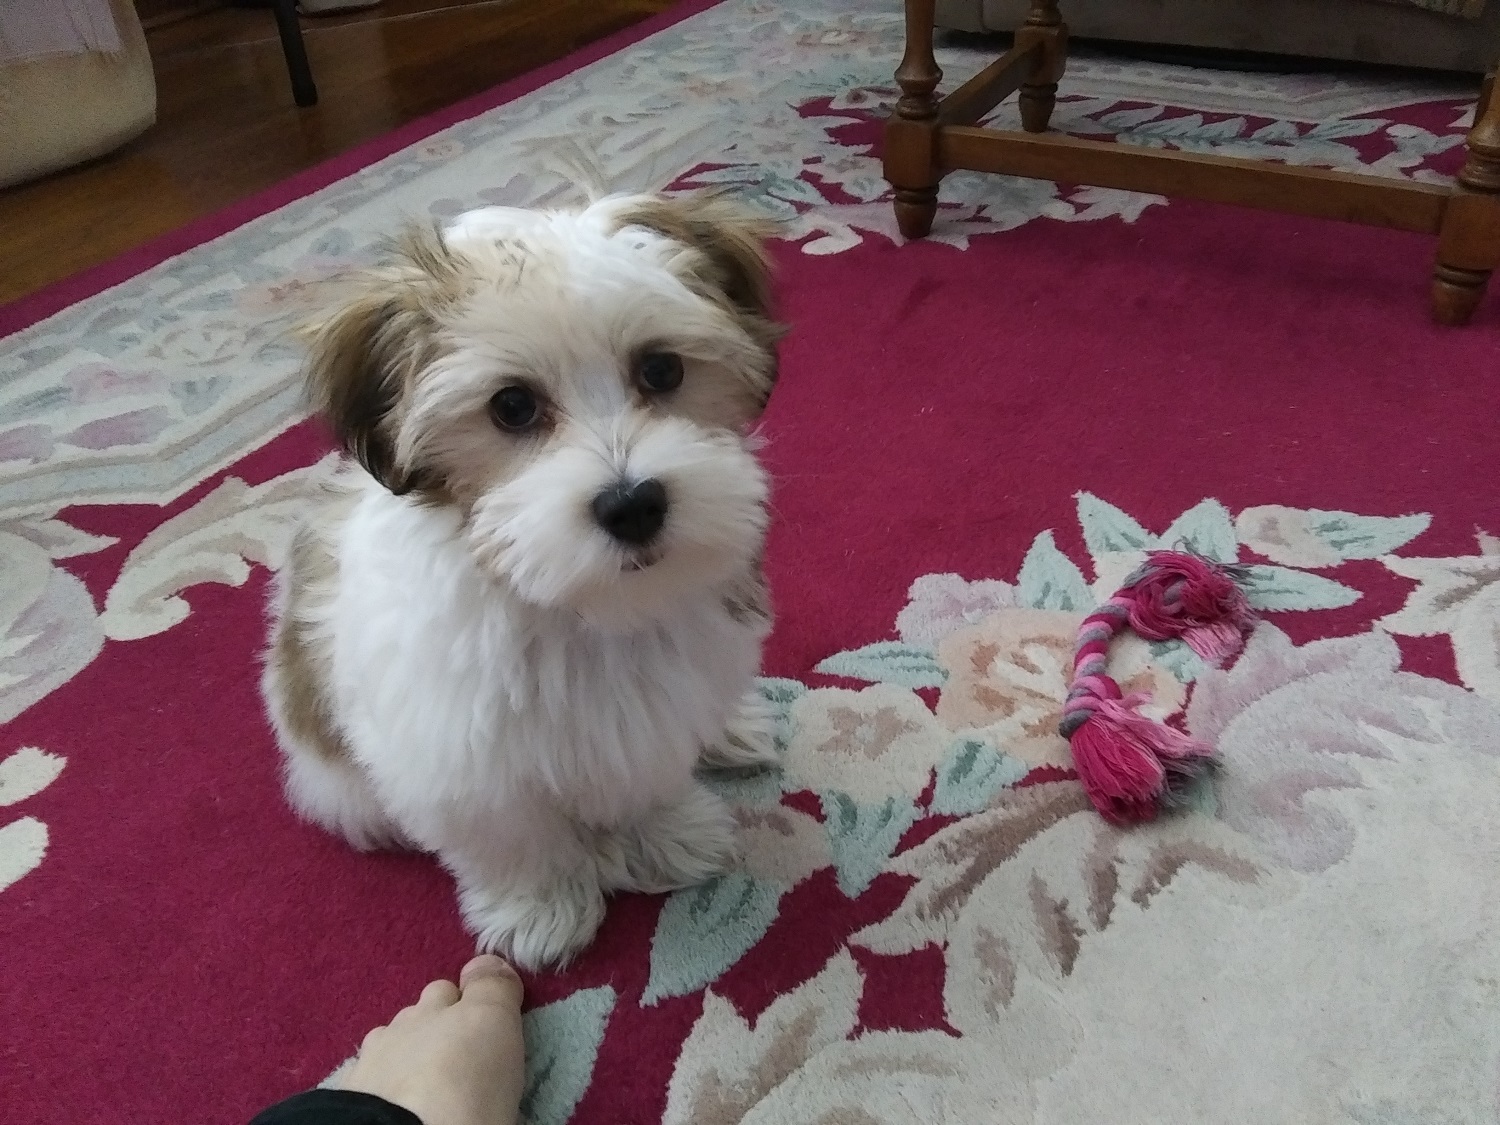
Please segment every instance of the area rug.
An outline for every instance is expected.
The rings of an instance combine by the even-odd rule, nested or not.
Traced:
[[[358,855],[293,818],[279,796],[274,747],[254,691],[266,585],[329,442],[299,411],[289,326],[403,217],[565,199],[559,154],[582,142],[617,187],[733,185],[786,223],[776,250],[788,337],[781,381],[763,421],[776,510],[767,563],[778,612],[762,689],[782,714],[782,770],[722,785],[738,811],[745,859],[727,878],[664,898],[617,898],[595,946],[567,971],[529,978],[527,1117],[536,1124],[1251,1123],[1449,1125],[1500,1120],[1500,303],[1460,331],[1432,327],[1424,304],[1432,243],[1409,235],[1051,183],[953,175],[932,241],[900,246],[875,155],[902,36],[897,12],[847,0],[734,0],[686,9],[520,87],[496,92],[141,256],[11,309],[0,360],[0,1101],[5,1121],[233,1123],[334,1071],[372,1027],[469,954],[448,879],[421,855]],[[1121,677],[1220,749],[1223,767],[1184,810],[1137,829],[1113,829],[1088,808],[1055,730],[1073,628],[1154,545],[1181,545],[1245,566],[1263,620],[1237,662],[1213,669],[1176,644],[1122,649]],[[1275,154],[1300,162],[1436,180],[1454,172],[1471,103],[1465,88],[1347,77],[1235,75],[1081,57],[1073,62],[1057,125],[1130,143]],[[951,45],[941,59],[955,81],[985,58]]]

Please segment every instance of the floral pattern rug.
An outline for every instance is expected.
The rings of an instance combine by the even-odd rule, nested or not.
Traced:
[[[729,0],[674,13],[519,97],[500,92],[468,117],[36,322],[13,310],[0,364],[0,1099],[15,1120],[235,1120],[332,1072],[369,1029],[468,953],[446,878],[423,856],[359,856],[294,820],[278,794],[275,752],[254,689],[265,590],[329,443],[299,412],[290,326],[404,217],[562,200],[579,150],[617,187],[734,186],[784,222],[777,251],[788,337],[782,380],[763,421],[777,509],[767,562],[778,610],[761,689],[781,714],[781,770],[715,782],[736,807],[745,856],[734,874],[673,896],[617,898],[596,946],[565,972],[529,979],[527,1117],[534,1125],[1209,1122],[1441,1125],[1500,1121],[1500,386],[1494,301],[1463,331],[1425,321],[1428,239],[1112,191],[965,173],[947,178],[933,239],[900,246],[876,153],[902,37],[899,12],[844,0]],[[1214,73],[1085,56],[1072,60],[1055,124],[1078,134],[1442,181],[1456,169],[1473,96],[1461,86],[1365,78]],[[1245,566],[1262,622],[1237,661],[1211,669],[1180,644],[1117,646],[1118,677],[1221,750],[1222,768],[1181,813],[1123,832],[1089,810],[1056,729],[1075,626],[1152,547],[1182,545]],[[988,61],[970,46],[942,49],[950,84]]]

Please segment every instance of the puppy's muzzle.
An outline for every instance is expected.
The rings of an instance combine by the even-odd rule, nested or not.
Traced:
[[[590,505],[596,522],[617,541],[633,547],[645,547],[659,534],[665,523],[669,505],[666,489],[657,479],[648,479],[633,483],[621,482],[597,494]]]

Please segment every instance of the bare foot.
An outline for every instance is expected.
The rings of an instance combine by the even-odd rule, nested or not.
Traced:
[[[522,984],[514,969],[499,957],[484,954],[464,965],[458,986],[445,979],[426,985],[417,1003],[400,1011],[389,1024],[368,1033],[358,1054],[338,1083],[340,1088],[377,1095],[416,1114],[425,1125],[516,1125],[525,1076],[521,1014]]]

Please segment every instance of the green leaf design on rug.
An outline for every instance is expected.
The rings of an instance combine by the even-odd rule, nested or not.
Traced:
[[[1360,592],[1331,579],[1306,572],[1282,567],[1256,564],[1248,567],[1244,587],[1251,606],[1261,611],[1298,611],[1341,608],[1352,604],[1361,597]]]
[[[1102,555],[1147,549],[1154,544],[1154,538],[1139,522],[1117,507],[1085,491],[1080,491],[1075,496],[1078,518],[1087,549],[1096,562]]]
[[[715,793],[732,804],[757,808],[762,808],[779,803],[783,793],[783,773],[778,768],[744,773],[713,770],[703,772],[702,779]],[[794,703],[809,690],[801,681],[783,678],[764,677],[757,679],[757,689],[770,706],[776,719],[775,739],[778,751],[785,753],[793,727],[792,712]]]
[[[750,772],[735,772],[715,770],[704,770],[699,775],[700,780],[714,793],[732,805],[750,808],[765,808],[779,804],[783,794],[783,772],[779,769],[767,769]]]
[[[353,234],[347,229],[339,227],[329,227],[312,245],[310,253],[314,255],[335,257],[349,254],[354,248]]]
[[[775,708],[779,716],[784,720],[790,715],[791,707],[808,689],[805,684],[795,679],[771,677],[759,677],[756,682],[757,689],[763,698]]]
[[[916,821],[918,814],[914,801],[906,797],[891,796],[879,805],[861,805],[845,793],[831,792],[819,794],[825,816],[825,827],[840,889],[848,898],[855,898],[867,889],[884,867],[906,830]]]
[[[1278,120],[1270,123],[1253,133],[1249,138],[1253,141],[1265,143],[1296,143],[1300,138],[1300,132],[1294,123],[1283,120]]]
[[[613,988],[605,986],[581,991],[527,1013],[523,1018],[526,1064],[526,1082],[521,1103],[521,1119],[532,1125],[565,1125],[591,1081],[597,1055],[607,1021],[616,1004],[618,996]]]
[[[1181,639],[1161,642],[1150,642],[1153,663],[1167,669],[1179,683],[1194,683],[1208,668],[1208,664],[1200,657]]]
[[[1235,561],[1238,553],[1238,541],[1230,514],[1222,504],[1211,498],[1202,501],[1174,520],[1160,540],[1161,546],[1170,550],[1188,549],[1213,560],[1226,563]]]
[[[1083,612],[1093,607],[1093,598],[1079,568],[1056,547],[1052,531],[1048,530],[1039,534],[1026,555],[1018,576],[1017,593],[1019,605],[1036,609]]]
[[[1160,117],[1164,110],[1161,106],[1152,105],[1134,109],[1113,111],[1098,118],[1098,122],[1120,130],[1128,130]]]
[[[1186,789],[1178,794],[1174,802],[1174,809],[1182,813],[1213,819],[1217,817],[1219,805],[1214,771],[1211,769],[1200,774],[1190,782]]]
[[[1431,522],[1431,515],[1417,514],[1393,517],[1363,516],[1351,513],[1308,510],[1308,530],[1345,560],[1374,559],[1396,551],[1427,530]]]
[[[1376,118],[1351,118],[1318,122],[1304,134],[1302,139],[1308,141],[1327,141],[1366,136],[1379,131],[1386,127],[1387,123]]]
[[[1374,559],[1397,550],[1427,530],[1431,522],[1431,515],[1424,514],[1390,517],[1364,516],[1351,513],[1308,510],[1308,530],[1345,560]]]
[[[652,942],[649,979],[641,1003],[650,1007],[667,998],[684,995],[715,981],[759,941],[777,915],[783,888],[740,873],[732,873],[670,895],[659,916]]]
[[[1349,512],[1288,508],[1272,504],[1245,509],[1237,518],[1236,527],[1241,543],[1275,563],[1309,570],[1333,567],[1354,559],[1375,559],[1392,553],[1426,531],[1432,516],[1418,513],[1401,516],[1364,516]]]
[[[968,737],[957,741],[943,763],[938,767],[931,811],[940,814],[962,816],[979,812],[987,808],[995,793],[1020,781],[1030,769],[1027,764],[1002,753],[984,739]]]
[[[837,653],[820,662],[814,670],[820,673],[873,683],[889,683],[913,689],[944,686],[948,674],[938,663],[933,651],[895,641],[882,641],[853,650]]]
[[[1232,516],[1221,503],[1211,498],[1205,499],[1178,517],[1161,536],[1153,535],[1131,516],[1113,505],[1087,492],[1076,493],[1078,518],[1087,547],[1096,562],[1104,555],[1156,549],[1180,550],[1188,549],[1220,562],[1232,562],[1238,557],[1238,541]]]
[[[800,681],[788,678],[762,677],[756,681],[757,690],[770,706],[777,719],[776,741],[778,749],[784,751],[790,738],[792,723],[792,711],[795,704],[809,689]]]

